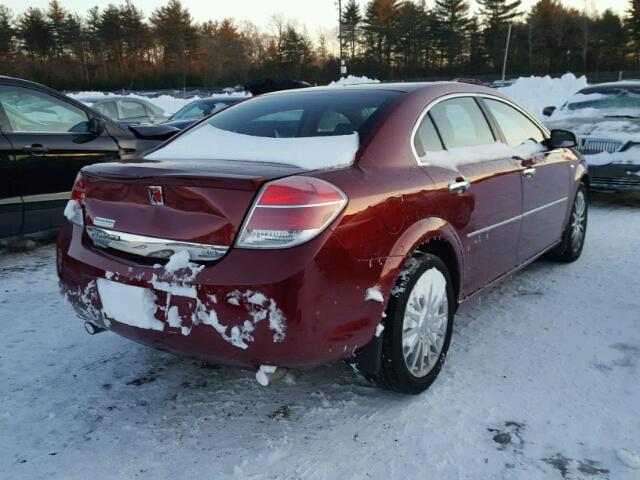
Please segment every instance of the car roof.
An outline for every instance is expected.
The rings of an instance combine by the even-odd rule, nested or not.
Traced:
[[[438,81],[434,82],[406,82],[384,83],[350,84],[352,85],[330,85],[279,91],[267,93],[260,96],[272,95],[293,94],[315,92],[348,92],[352,93],[361,92],[361,93],[373,91],[392,91],[410,94],[413,93],[431,91],[449,91],[452,93],[484,93],[497,94],[496,90],[479,85],[448,81]]]
[[[330,91],[335,92],[341,89],[347,89],[350,91],[378,91],[382,90],[406,92],[407,93],[431,86],[438,83],[441,84],[445,83],[454,84],[457,82],[395,82],[393,83],[364,83],[360,84],[334,85],[319,86],[270,92],[263,95],[273,95],[293,93]]]
[[[611,89],[611,90],[629,88],[633,88],[635,89],[640,88],[640,80],[622,80],[624,81],[610,82],[590,85],[580,90],[580,93],[598,92],[599,91]]]
[[[339,86],[328,86],[304,88],[267,93],[254,98],[264,97],[276,95],[298,95],[308,93],[348,95],[355,94],[364,94],[374,92],[394,92],[405,99],[401,102],[407,101],[411,102],[413,98],[418,98],[420,102],[430,102],[441,96],[452,94],[469,95],[486,95],[503,98],[512,101],[507,97],[497,90],[486,86],[468,83],[445,81],[437,82],[416,82],[363,84]]]
[[[104,96],[88,96],[76,97],[79,101],[90,102],[97,102],[119,100],[132,100],[139,101],[147,103],[146,99],[142,99],[134,97],[125,96],[109,95]]]

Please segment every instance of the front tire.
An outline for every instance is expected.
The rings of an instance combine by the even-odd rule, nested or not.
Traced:
[[[429,254],[419,254],[410,259],[399,277],[387,307],[382,350],[382,369],[374,379],[379,386],[407,394],[418,394],[428,388],[436,379],[444,363],[450,343],[455,309],[455,299],[450,275],[444,263],[436,256]]]
[[[561,242],[549,255],[552,259],[568,263],[577,260],[580,256],[583,250],[586,233],[588,213],[588,204],[587,189],[584,183],[581,183],[576,194],[568,223],[563,234]]]

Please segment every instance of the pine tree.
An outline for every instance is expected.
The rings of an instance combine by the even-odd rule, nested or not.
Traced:
[[[397,0],[372,0],[366,5],[362,28],[363,32],[363,44],[365,56],[372,58],[380,67],[385,67],[388,72],[391,68],[391,54],[393,41],[394,25],[397,8]]]
[[[599,17],[594,20],[592,30],[592,48],[595,52],[596,70],[615,70],[616,65],[624,64],[625,50],[621,48],[625,43],[625,33],[622,19],[614,12],[610,9],[606,9]]]
[[[427,19],[424,2],[420,3],[415,3],[406,1],[400,4],[397,10],[396,23],[395,21],[394,49],[397,65],[403,71],[405,75],[416,75],[420,68],[420,58],[423,46],[422,43],[424,30],[426,26]]]
[[[349,0],[342,13],[342,39],[343,45],[348,53],[351,60],[355,59],[356,53],[356,46],[358,41],[360,25],[362,19],[359,6],[355,0]]]
[[[50,25],[44,13],[38,8],[29,7],[18,19],[18,35],[22,41],[27,54],[33,58],[37,57],[44,58],[50,54],[53,44],[53,33]]]
[[[184,64],[187,53],[196,49],[197,45],[197,29],[189,12],[182,4],[179,0],[170,0],[165,6],[159,7],[151,14],[150,21],[154,33],[161,48],[162,48],[165,65],[181,65],[184,71]]]
[[[13,40],[15,32],[13,26],[14,22],[12,13],[10,9],[4,5],[0,5],[0,57],[5,57],[11,54],[14,51]]]
[[[121,19],[123,52],[123,57],[130,67],[131,73],[134,74],[140,70],[145,51],[151,43],[151,38],[149,28],[144,20],[144,15],[142,11],[135,7],[131,0],[127,0],[124,5],[120,6],[119,14]]]
[[[501,65],[506,43],[507,26],[513,19],[519,15],[518,9],[521,4],[521,0],[477,0],[480,7],[480,13],[483,18],[484,24],[484,42],[493,68],[496,69]]]
[[[625,24],[631,43],[636,58],[636,62],[640,64],[640,0],[629,0],[629,8],[627,11],[627,16]]]
[[[468,15],[470,7],[466,0],[436,0],[434,9],[434,13],[436,20],[439,49],[441,58],[439,67],[444,68],[444,61],[446,61],[446,66],[450,72],[456,71],[462,62],[470,19]]]
[[[310,41],[303,32],[298,32],[294,26],[288,23],[283,32],[279,47],[279,56],[281,60],[281,65],[286,76],[291,78],[304,79],[313,61],[312,47]]]
[[[111,66],[117,65],[121,70],[123,63],[123,29],[120,12],[120,8],[110,3],[100,14],[99,29],[98,33],[104,46],[104,61]]]
[[[60,4],[57,0],[50,0],[49,7],[46,13],[47,20],[50,24],[53,40],[52,50],[56,55],[61,56],[64,54],[65,46],[65,30],[68,13]]]

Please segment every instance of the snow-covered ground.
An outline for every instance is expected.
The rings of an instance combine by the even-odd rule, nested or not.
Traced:
[[[0,258],[0,479],[227,479],[510,479],[589,479],[632,480],[640,478],[640,307],[638,239],[640,235],[640,198],[600,195],[592,207],[586,247],[580,261],[569,265],[540,260],[460,309],[451,348],[444,370],[430,390],[413,398],[371,388],[342,363],[291,374],[265,389],[257,383],[253,372],[203,367],[196,362],[149,349],[109,333],[89,337],[57,291],[53,245],[23,253],[4,253]]]

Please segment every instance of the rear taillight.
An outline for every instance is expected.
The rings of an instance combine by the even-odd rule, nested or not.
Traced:
[[[71,197],[66,206],[64,212],[65,217],[72,223],[80,226],[84,226],[83,212],[85,196],[85,180],[80,171],[75,179],[71,194]]]
[[[341,190],[326,181],[311,177],[294,176],[267,183],[261,190],[244,223],[236,243],[237,248],[284,248],[299,245],[317,236],[337,217],[347,203],[347,197]]]

